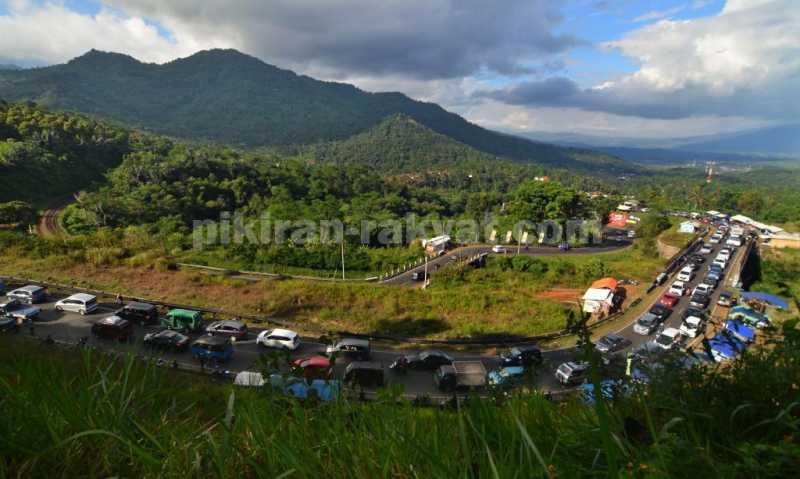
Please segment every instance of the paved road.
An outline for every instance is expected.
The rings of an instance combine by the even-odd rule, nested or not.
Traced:
[[[516,255],[518,251],[516,247],[509,246],[506,253],[493,253],[491,244],[461,247],[450,251],[443,255],[428,261],[427,269],[429,277],[433,277],[438,269],[454,262],[458,262],[482,254],[507,255]],[[540,247],[520,248],[519,254],[530,256],[582,255],[594,254],[615,251],[631,246],[631,242],[627,240],[620,241],[610,241],[598,246],[575,248],[566,251],[562,251],[557,247],[544,246]],[[381,282],[385,284],[412,284],[416,282],[412,279],[415,272],[424,275],[426,267],[424,264]],[[421,281],[415,283],[421,284]]]
[[[113,312],[116,306],[112,304],[102,304],[96,313],[84,316],[74,313],[56,311],[53,303],[62,297],[53,297],[49,302],[37,305],[43,309],[40,319],[34,323],[34,335],[75,343],[86,337],[87,342],[100,348],[119,349],[163,359],[169,363],[176,361],[180,368],[195,369],[200,365],[188,352],[156,352],[142,348],[140,342],[145,333],[160,330],[155,326],[136,326],[137,343],[124,344],[92,338],[90,332],[93,323]],[[388,365],[399,356],[414,351],[373,350],[373,359],[386,367],[388,383],[402,385],[406,393],[413,396],[422,395],[445,397],[438,394],[434,386],[431,372],[411,372],[404,374],[396,374],[388,370]],[[255,338],[262,329],[252,328],[246,339],[236,342],[234,357],[225,367],[232,371],[253,370],[264,348],[255,344]],[[555,368],[561,363],[576,357],[574,348],[544,351],[545,363],[538,373],[535,386],[550,391],[558,391],[562,389],[554,377]],[[298,349],[292,353],[292,359],[324,352],[325,345],[312,339],[305,338]],[[499,366],[498,357],[480,356],[472,354],[452,353],[458,359],[481,360],[489,371]],[[666,322],[667,326],[678,327],[689,300],[687,296],[682,298]],[[631,323],[618,332],[631,341],[631,347],[636,347],[653,338],[639,335],[633,332]],[[709,263],[723,245],[716,245],[713,252],[707,256],[707,260],[689,284],[692,288],[703,279]],[[727,283],[729,270],[725,273],[724,280],[713,294],[712,306]],[[738,257],[745,248],[737,249],[732,265],[738,264]],[[341,374],[345,364],[340,361],[337,365],[337,373]],[[30,334],[29,330],[25,329],[18,334]],[[664,286],[672,282],[671,278]],[[193,338],[200,337],[194,333]]]

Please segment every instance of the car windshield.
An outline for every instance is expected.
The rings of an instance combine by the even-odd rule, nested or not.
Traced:
[[[565,364],[560,365],[558,369],[558,371],[562,373],[562,374],[569,375],[572,371],[573,370],[570,364],[568,363],[563,363]]]
[[[666,346],[670,346],[673,342],[673,338],[670,336],[663,334],[662,334],[655,340],[660,344]]]
[[[651,326],[657,318],[653,315],[646,315],[644,316],[643,316],[638,320],[639,324],[643,325],[644,326]]]

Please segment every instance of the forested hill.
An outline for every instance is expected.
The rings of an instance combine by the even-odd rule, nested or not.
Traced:
[[[233,50],[209,50],[161,65],[142,63],[129,56],[93,50],[65,64],[42,68],[0,72],[0,99],[15,101],[33,101],[52,108],[74,110],[115,119],[136,126],[179,137],[205,139],[248,146],[308,144],[347,138],[373,127],[392,114],[403,113],[434,131],[489,154],[547,165],[591,171],[601,169],[614,172],[632,169],[629,165],[613,157],[588,151],[557,147],[491,131],[475,125],[435,104],[415,101],[400,93],[368,93],[347,84],[320,81],[269,65],[255,58]]]

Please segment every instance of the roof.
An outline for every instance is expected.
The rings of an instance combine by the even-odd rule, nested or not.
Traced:
[[[722,355],[729,358],[735,357],[739,351],[746,349],[744,343],[735,337],[720,332],[713,338],[709,341],[709,345],[712,350],[716,351]]]
[[[123,325],[128,322],[128,321],[118,316],[113,315],[104,318],[99,321],[98,320],[98,324],[112,325],[116,326],[119,325]]]
[[[591,286],[592,289],[599,289],[606,288],[612,290],[616,290],[618,284],[617,280],[611,277],[606,277],[601,279],[594,281]]]
[[[725,328],[738,336],[752,342],[755,336],[755,333],[752,328],[749,327],[738,321],[733,320],[729,320],[725,322]]]
[[[242,371],[236,375],[234,380],[234,384],[240,386],[250,386],[259,387],[264,385],[265,381],[262,373],[256,372],[246,371]]]
[[[589,288],[585,293],[582,298],[585,301],[606,301],[610,300],[613,296],[613,292],[611,290],[603,288],[602,289],[594,288]]]
[[[128,302],[125,306],[126,309],[131,309],[135,310],[148,311],[156,308],[156,306],[148,303],[138,302],[132,301],[134,302]]]
[[[780,308],[784,309],[788,309],[789,305],[787,301],[777,296],[766,293],[760,292],[744,292],[740,295],[744,300],[748,300],[753,299],[761,301],[766,302]]]
[[[422,239],[422,246],[424,247],[430,244],[435,246],[445,244],[451,240],[450,236],[446,235],[442,235],[427,239]]]
[[[44,289],[42,286],[34,285],[26,285],[26,286],[18,288],[18,289],[14,291],[24,291],[35,292]]]
[[[313,367],[326,368],[330,367],[330,359],[320,356],[311,356],[313,357],[299,359],[295,361],[295,364],[303,368],[309,367]]]
[[[295,332],[290,330],[277,328],[272,330],[268,333],[271,335],[276,335],[286,337],[290,339],[294,338],[295,337],[299,334]]]
[[[67,299],[73,299],[82,301],[86,302],[87,301],[95,300],[97,298],[93,295],[92,295],[84,293],[77,293],[68,297]]]
[[[198,311],[189,310],[177,308],[175,309],[171,309],[167,314],[167,316],[194,317],[202,314]]]
[[[221,336],[203,336],[196,340],[194,344],[205,344],[209,345],[216,346],[222,345],[230,343],[230,341],[227,337]]]

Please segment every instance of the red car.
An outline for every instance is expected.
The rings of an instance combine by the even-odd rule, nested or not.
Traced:
[[[680,298],[675,295],[670,293],[666,293],[660,298],[659,303],[660,304],[671,309],[677,304]]]
[[[320,379],[329,377],[331,373],[331,363],[328,358],[320,356],[310,356],[312,357],[302,358],[293,361],[293,365],[297,368],[302,371],[302,376],[307,379]]]

